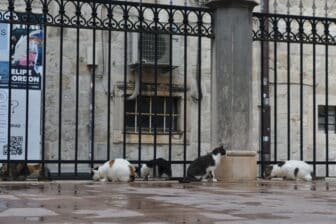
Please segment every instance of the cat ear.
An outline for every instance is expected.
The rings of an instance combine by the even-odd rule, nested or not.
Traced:
[[[92,176],[99,171],[98,170],[99,167],[95,167],[91,169],[91,176]]]
[[[280,161],[280,163],[279,161],[277,165],[280,167],[282,167],[285,163],[285,161]]]

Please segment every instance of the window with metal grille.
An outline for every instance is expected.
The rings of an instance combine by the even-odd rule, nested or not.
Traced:
[[[167,56],[167,52],[169,48],[169,35],[162,35],[164,34],[157,35],[157,44],[155,45],[155,35],[153,34],[147,33],[143,33],[142,42],[143,55],[142,56],[146,63],[154,63],[155,59],[155,46],[158,46],[157,47],[157,57],[158,63],[164,62],[163,63],[167,62],[167,64],[169,59]]]
[[[321,105],[319,105],[318,108],[318,124],[319,130],[324,131],[326,131],[328,126],[328,131],[331,131],[336,132],[336,106],[328,106],[328,113],[326,113],[327,109],[327,106]],[[328,116],[328,121],[327,121],[326,120],[326,116]],[[328,122],[328,124],[326,123],[327,122]]]
[[[199,6],[206,6],[204,5],[210,1],[208,0],[194,0],[194,4],[198,5]]]
[[[171,126],[171,131],[174,133],[178,132],[178,122],[179,116],[178,111],[179,97],[168,97],[156,96],[158,97],[150,96],[142,96],[140,101],[139,97],[135,100],[130,100],[126,101],[126,131],[130,133],[139,132],[140,126],[143,133],[154,133],[154,126],[158,134],[168,134]]]

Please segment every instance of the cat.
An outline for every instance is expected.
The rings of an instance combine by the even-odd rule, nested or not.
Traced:
[[[50,171],[46,166],[42,167],[42,164],[28,164],[24,162],[12,162],[8,163],[4,163],[0,169],[0,174],[1,180],[17,180],[22,181],[27,179],[28,178],[36,178],[39,180],[51,180],[51,176]]]
[[[148,180],[148,177],[153,177],[154,173],[154,169],[156,169],[156,175],[157,173],[159,178],[160,178],[164,175],[165,175],[169,178],[171,178],[172,174],[171,166],[170,162],[162,158],[156,158],[158,159],[151,160],[146,163],[141,165],[141,174],[144,178],[144,180]],[[139,170],[136,171],[139,173]]]
[[[211,178],[213,182],[217,182],[214,171],[219,165],[221,161],[221,157],[225,155],[226,155],[226,151],[223,146],[222,146],[215,148],[212,152],[198,158],[191,163],[187,170],[187,176],[181,180],[179,181],[183,183],[183,182],[200,181],[205,181],[210,179]]]
[[[119,158],[112,160],[106,162],[102,165],[93,169],[91,175],[92,173],[92,179],[96,181],[103,181],[124,182],[131,182],[135,180],[135,169],[127,160]]]
[[[295,160],[287,160],[289,161],[284,161],[274,165],[270,165],[265,168],[264,175],[265,179],[270,179],[273,177],[279,177],[285,179],[296,180],[300,179],[308,181],[311,181],[313,178],[313,170],[312,166],[303,161]]]
[[[40,181],[47,180],[51,180],[51,173],[48,167],[44,166],[43,168],[42,165],[43,164],[30,165],[29,163],[27,166],[29,174],[28,178],[36,178]]]

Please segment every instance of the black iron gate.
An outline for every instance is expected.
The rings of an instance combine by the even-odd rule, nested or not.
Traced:
[[[260,98],[260,114],[261,126],[260,145],[261,149],[259,163],[263,165],[289,159],[304,160],[312,164],[317,176],[336,176],[336,155],[335,134],[336,120],[335,83],[334,79],[335,75],[334,58],[336,41],[335,37],[336,19],[330,18],[285,15],[275,14],[254,13],[253,17],[255,24],[253,33],[255,41],[260,42]]]
[[[87,178],[93,166],[112,158],[123,157],[139,165],[144,161],[161,156],[180,167],[181,172],[174,175],[185,175],[186,164],[201,154],[202,130],[201,124],[207,121],[202,118],[203,109],[202,103],[203,56],[209,53],[202,51],[202,44],[212,38],[212,13],[209,9],[179,6],[100,0],[30,0],[20,1],[8,0],[0,4],[0,23],[8,38],[9,52],[3,61],[3,66],[7,66],[1,77],[1,90],[6,92],[6,98],[2,98],[2,111],[7,119],[1,119],[2,163],[22,161],[29,163],[39,163],[50,168],[56,178]],[[22,99],[23,108],[20,133],[16,129],[15,123],[19,123],[13,112],[18,96]],[[30,109],[39,99],[33,97],[33,91],[40,91],[41,111]],[[41,121],[37,139],[31,128],[36,119]],[[196,94],[190,92],[192,77],[196,80]],[[20,43],[25,46],[21,56],[17,51]],[[36,142],[39,149],[32,149],[32,142]],[[36,158],[32,156],[32,150],[38,150]],[[38,87],[34,89],[34,79]]]
[[[209,130],[202,132],[203,124],[209,123],[209,105],[202,103],[204,84],[210,77],[209,63],[203,61],[211,56],[204,46],[210,46],[209,39],[213,37],[212,24],[212,11],[204,8],[101,0],[97,1],[81,0],[31,0],[19,1],[9,0],[0,4],[1,37],[8,35],[8,41],[0,47],[3,53],[8,47],[6,56],[0,55],[1,125],[0,141],[1,145],[2,163],[21,161],[37,163],[50,167],[56,178],[87,178],[91,167],[112,158],[123,157],[138,165],[152,158],[163,157],[177,166],[175,175],[184,175],[188,163],[208,149]],[[253,13],[255,25],[253,31],[254,40],[260,42],[259,54],[260,64],[253,64],[260,69],[259,87],[254,93],[260,93],[260,154],[258,163],[263,165],[289,159],[305,160],[312,164],[317,176],[336,176],[336,99],[334,95],[334,64],[336,19],[327,18],[260,13]],[[33,125],[38,129],[38,137],[34,138]],[[21,104],[20,119],[15,115]],[[31,156],[33,150],[38,151],[36,159]],[[32,109],[39,100],[40,107]],[[40,98],[33,97],[40,92]]]

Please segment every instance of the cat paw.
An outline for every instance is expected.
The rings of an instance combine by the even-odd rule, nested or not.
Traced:
[[[214,179],[213,177],[212,182],[218,182],[218,181],[215,177]]]
[[[203,182],[207,182],[208,180],[204,178],[203,177],[201,181]]]
[[[312,181],[312,177],[309,175],[310,176],[305,176],[304,179],[306,181]]]

